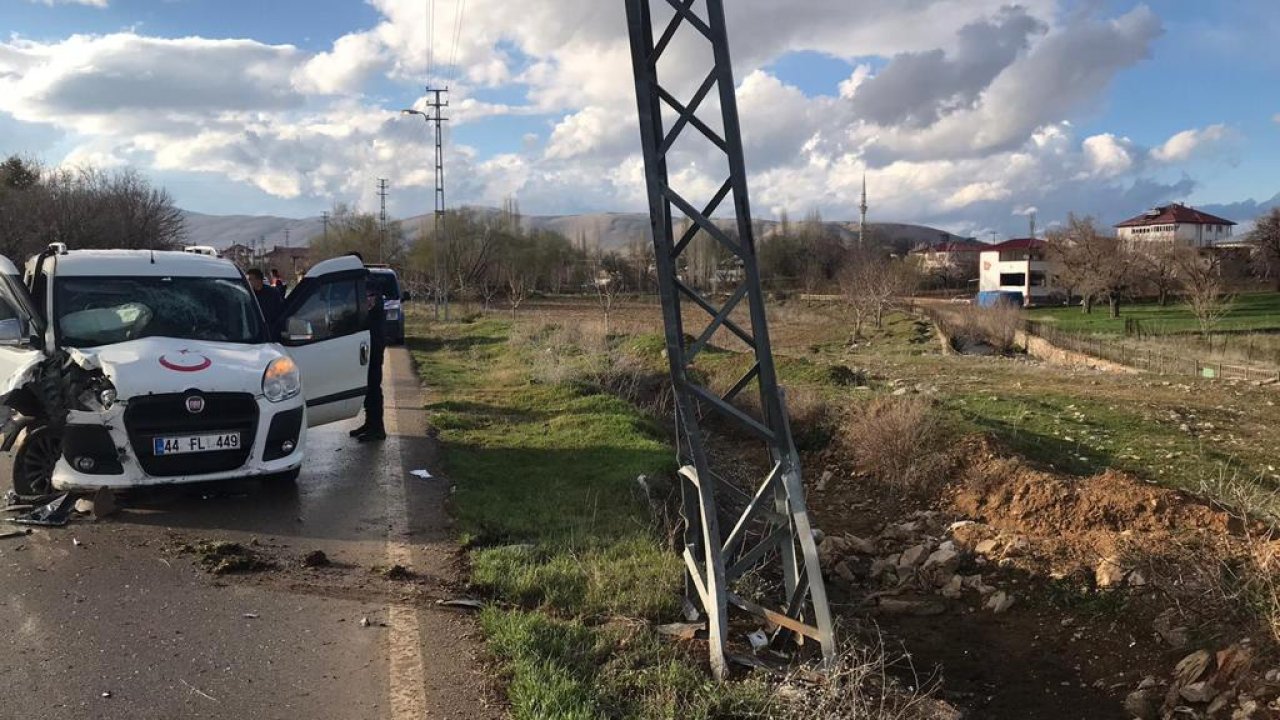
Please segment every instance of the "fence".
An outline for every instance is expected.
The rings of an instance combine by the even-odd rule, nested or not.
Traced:
[[[1029,334],[1037,336],[1062,349],[1087,355],[1137,369],[1160,374],[1192,376],[1202,378],[1270,382],[1280,382],[1280,371],[1263,367],[1234,364],[1193,357],[1164,354],[1151,348],[1133,347],[1118,339],[1081,335],[1064,331],[1050,324],[1037,321],[1025,321],[1025,329]]]

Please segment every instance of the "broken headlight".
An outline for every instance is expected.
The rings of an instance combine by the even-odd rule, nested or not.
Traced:
[[[297,396],[301,389],[301,381],[299,371],[290,357],[281,357],[271,362],[264,373],[263,380],[263,394],[271,402],[280,402]]]

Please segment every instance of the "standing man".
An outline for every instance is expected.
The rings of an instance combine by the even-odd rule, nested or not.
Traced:
[[[281,294],[274,288],[266,285],[264,276],[261,270],[256,268],[251,268],[245,273],[268,326],[270,332],[274,339],[278,324],[283,311],[283,300]]]
[[[278,269],[273,268],[270,270],[271,276],[271,283],[278,291],[282,298],[286,295],[288,286]]]
[[[386,313],[382,293],[371,284],[366,284],[366,305],[368,309],[368,323],[370,335],[370,353],[366,394],[364,404],[365,420],[363,425],[350,432],[350,436],[355,437],[360,443],[381,441],[386,439],[384,416],[382,382],[386,340]],[[351,254],[363,261],[358,252]]]

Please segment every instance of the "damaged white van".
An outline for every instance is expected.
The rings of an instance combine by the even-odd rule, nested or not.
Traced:
[[[319,262],[289,296],[279,326],[269,328],[243,274],[229,261],[186,252],[116,251],[69,251],[57,244],[29,261],[21,278],[13,263],[0,257],[0,399],[4,412],[0,448],[12,455],[14,488],[20,495],[210,481],[254,476],[295,479],[303,459],[307,428],[356,416],[362,406],[370,354],[365,303],[366,270],[355,256]]]

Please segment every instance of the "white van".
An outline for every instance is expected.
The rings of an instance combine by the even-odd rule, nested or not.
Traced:
[[[21,494],[211,481],[252,476],[293,480],[302,464],[307,428],[354,417],[362,406],[370,352],[365,299],[366,268],[353,256],[317,263],[289,296],[279,328],[269,328],[243,274],[231,262],[194,253],[137,251],[69,251],[53,247],[29,261],[24,279],[10,260],[0,257],[0,401],[8,410],[0,438],[0,449],[12,453],[14,488]]]

